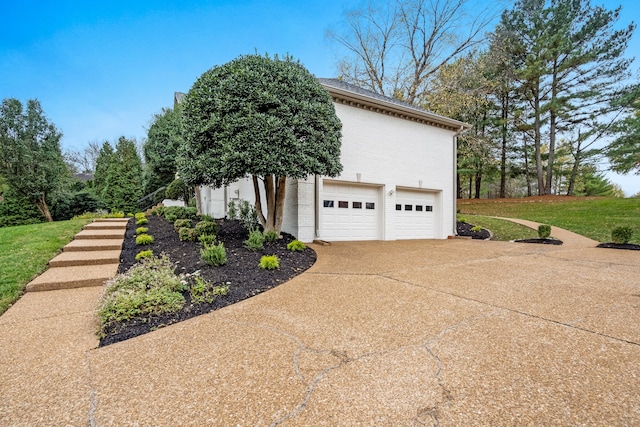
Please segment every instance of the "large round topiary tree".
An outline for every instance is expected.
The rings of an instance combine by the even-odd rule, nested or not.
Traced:
[[[330,96],[313,75],[298,62],[289,57],[282,59],[256,55],[246,55],[205,72],[194,84],[183,100],[183,129],[185,142],[178,149],[177,167],[180,177],[189,185],[210,185],[217,188],[249,176],[253,179],[258,217],[265,230],[281,231],[287,177],[298,179],[314,174],[336,177],[341,172],[340,155],[341,124],[336,115]],[[267,203],[267,216],[262,212],[261,193],[264,189]]]

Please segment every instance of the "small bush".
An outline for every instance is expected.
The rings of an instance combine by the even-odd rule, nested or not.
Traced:
[[[210,246],[214,244],[215,242],[216,236],[214,235],[203,234],[198,236],[198,241],[204,246]]]
[[[146,234],[141,234],[136,237],[136,244],[139,245],[147,245],[153,243],[154,239],[152,235]]]
[[[192,221],[189,219],[178,219],[173,222],[175,230],[178,230],[185,227],[187,228],[191,228],[192,226]]]
[[[197,239],[197,235],[195,229],[186,227],[183,227],[178,230],[179,235],[179,239],[182,241],[194,241]]]
[[[134,216],[136,220],[144,219],[146,218],[146,214],[143,212],[139,212],[134,215]]]
[[[195,228],[197,236],[204,235],[216,235],[218,230],[218,224],[214,221],[201,221],[196,224]]]
[[[633,236],[633,229],[628,226],[617,226],[612,231],[612,239],[613,243],[620,244],[628,244],[631,240]]]
[[[206,214],[202,214],[197,216],[200,221],[204,221],[215,222],[215,219],[210,215]]]
[[[269,231],[267,231],[263,232],[263,235],[266,242],[273,242],[278,240],[280,236],[278,232],[271,230]]]
[[[457,218],[457,221],[463,223],[468,223],[468,221],[466,217],[461,216]]]
[[[275,255],[266,255],[261,257],[259,265],[261,269],[262,268],[268,270],[278,269],[279,267],[279,258]]]
[[[538,234],[539,238],[544,239],[549,238],[549,237],[551,233],[551,227],[550,225],[540,224],[538,227]]]
[[[201,251],[201,258],[208,264],[215,266],[219,266],[223,265],[227,263],[227,259],[226,250],[222,242],[217,245],[205,246]]]
[[[244,228],[250,231],[257,229],[258,224],[258,220],[257,213],[254,206],[247,201],[246,200],[242,200],[239,205],[239,211],[238,216]]]
[[[148,228],[146,227],[138,227],[136,230],[136,235],[145,234],[148,232]]]
[[[249,238],[243,242],[246,248],[255,251],[263,249],[265,240],[264,235],[258,230],[254,230],[249,233]]]
[[[140,219],[136,219],[136,225],[140,226],[148,224],[148,219],[144,218]]]
[[[238,218],[238,210],[234,201],[235,200],[231,200],[228,204],[227,215],[228,219],[233,220],[239,219]]]
[[[140,251],[135,257],[136,261],[138,261],[144,258],[149,258],[153,257],[153,253],[152,250],[142,250],[144,251]]]
[[[124,218],[125,216],[124,212],[120,211],[113,211],[110,213],[108,213],[103,216],[105,218],[116,218],[121,219],[119,218]]]
[[[195,284],[193,284],[190,290],[191,297],[191,301],[197,303],[211,303],[217,296],[225,296],[228,294],[229,286],[228,284],[217,286],[208,282],[204,279],[198,276],[195,276]]]
[[[178,311],[185,305],[185,299],[181,293],[185,288],[181,277],[174,273],[174,266],[166,256],[158,258],[148,258],[143,260],[141,264],[135,265],[126,273],[118,275],[107,283],[100,301],[98,312],[100,323],[98,335],[103,337],[114,323],[125,322],[136,317],[148,317],[165,313]]]
[[[178,218],[178,216],[174,213],[169,213],[165,214],[165,217],[169,222],[174,223]]]
[[[177,219],[187,219],[188,217],[186,207],[180,206],[170,206],[164,208],[164,215],[166,219],[173,223]]]
[[[291,251],[302,251],[306,249],[306,245],[298,240],[294,240],[288,244],[287,245],[287,249]]]
[[[191,220],[196,220],[198,217],[197,208],[195,207],[187,207],[186,209],[185,207],[185,212],[186,218],[193,219]]]
[[[158,209],[156,208],[154,208],[150,210],[150,214],[153,216],[157,216],[161,215]]]
[[[471,228],[472,229],[470,230],[474,232],[478,232],[482,231],[482,226],[478,225],[475,226]]]

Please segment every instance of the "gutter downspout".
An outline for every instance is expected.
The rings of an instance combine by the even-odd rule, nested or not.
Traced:
[[[453,139],[453,172],[454,170],[453,179],[453,196],[454,194],[453,203],[453,216],[454,220],[453,225],[453,231],[452,235],[455,236],[457,232],[456,222],[457,212],[457,157],[457,148],[458,136],[465,130],[464,126],[460,126],[460,129],[454,134]]]
[[[320,189],[320,175],[315,174],[314,191],[314,196],[315,200],[314,219],[315,239],[319,239],[319,222],[320,210],[319,203],[320,197],[319,199]]]

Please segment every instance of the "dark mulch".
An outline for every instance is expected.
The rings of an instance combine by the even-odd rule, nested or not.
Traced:
[[[602,243],[597,246],[599,248],[624,249],[627,250],[640,250],[640,245],[634,244],[628,244],[606,243]]]
[[[235,303],[273,288],[310,268],[316,262],[316,253],[310,247],[300,252],[287,251],[287,244],[294,240],[293,236],[282,232],[283,238],[275,242],[266,243],[263,250],[254,252],[245,248],[243,243],[248,237],[248,233],[238,221],[218,220],[219,229],[218,240],[224,242],[228,260],[226,265],[218,267],[209,266],[200,257],[201,245],[197,242],[181,242],[172,224],[162,217],[148,216],[148,233],[154,237],[154,242],[150,245],[142,247],[135,244],[135,219],[129,222],[126,233],[118,272],[122,273],[136,263],[135,256],[140,250],[147,249],[153,250],[154,255],[167,254],[176,265],[176,274],[191,274],[199,270],[201,277],[211,283],[220,284],[229,283],[230,289],[226,296],[218,297],[211,303],[192,304],[188,291],[183,294],[187,302],[181,311],[148,318],[135,319],[123,324],[114,325],[100,341],[100,347],[147,333],[158,328],[188,319]],[[280,268],[275,270],[264,270],[257,266],[262,255],[277,255],[280,260]]]
[[[522,239],[514,240],[514,242],[521,243],[547,244],[548,245],[562,245],[563,243],[561,240],[552,238],[545,238],[547,239],[539,238],[532,238],[528,239]]]
[[[456,225],[457,236],[463,236],[472,237],[472,239],[478,239],[485,240],[490,238],[491,236],[490,232],[484,228],[479,231],[472,231],[473,226],[475,225],[464,222],[457,222]]]

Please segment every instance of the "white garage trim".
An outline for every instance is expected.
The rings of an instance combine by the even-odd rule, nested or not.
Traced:
[[[383,238],[383,226],[382,185],[376,185],[339,181],[323,180],[322,189],[319,202],[320,214],[320,237],[324,240],[333,241],[379,240]]]
[[[432,190],[397,187],[394,211],[395,238],[399,240],[404,239],[427,239],[440,238],[442,233],[440,216],[441,212],[440,192]]]

